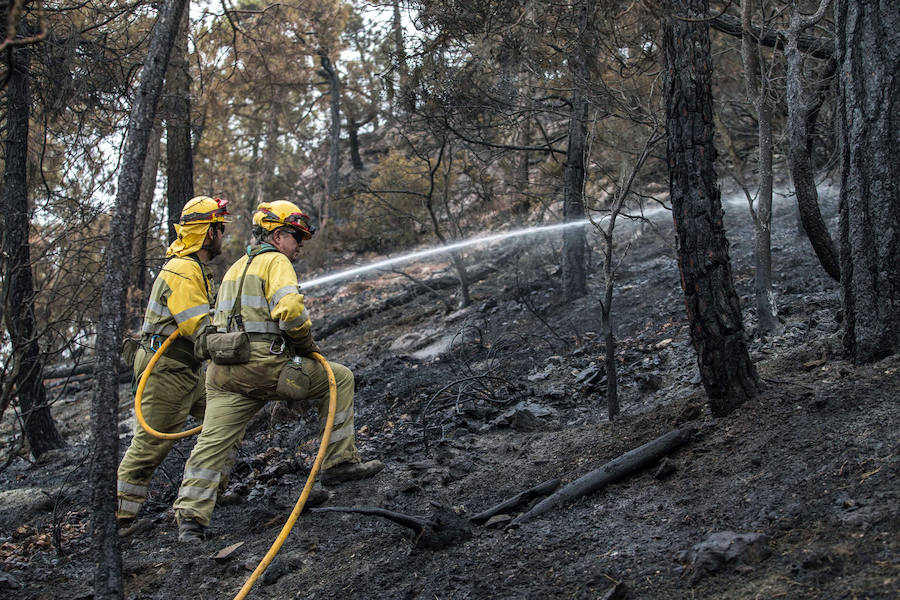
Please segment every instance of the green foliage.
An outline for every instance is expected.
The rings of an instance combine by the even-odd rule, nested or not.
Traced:
[[[424,228],[422,224],[426,218],[423,202],[429,190],[428,165],[422,161],[409,158],[397,151],[392,151],[375,166],[369,188],[366,192],[343,200],[346,205],[342,212],[347,218],[347,222],[336,227],[339,237],[343,239],[352,247],[358,250],[384,252],[411,246],[419,241]]]

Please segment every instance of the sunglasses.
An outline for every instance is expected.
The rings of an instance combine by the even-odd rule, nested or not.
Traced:
[[[304,241],[304,236],[301,232],[292,230],[286,230],[286,232],[294,238],[298,245],[302,246]]]

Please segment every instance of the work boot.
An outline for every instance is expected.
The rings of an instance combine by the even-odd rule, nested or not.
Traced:
[[[371,461],[355,463],[348,462],[340,464],[323,471],[320,479],[323,485],[332,486],[337,485],[344,482],[368,478],[373,476],[379,472],[384,468],[384,464],[378,460],[369,460]]]
[[[182,543],[189,543],[189,544],[201,542],[204,540],[204,527],[199,523],[192,519],[185,519],[178,525],[178,541]]]

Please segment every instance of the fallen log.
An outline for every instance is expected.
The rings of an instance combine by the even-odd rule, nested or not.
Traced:
[[[43,379],[55,379],[87,374],[92,377],[96,366],[96,361],[92,360],[83,363],[72,365],[61,365],[50,367],[45,367],[42,372]],[[130,372],[133,368],[120,361],[118,366],[120,374],[124,372]]]
[[[412,530],[415,534],[412,541],[413,546],[418,548],[443,549],[471,536],[471,532],[466,521],[448,509],[435,505],[436,509],[430,518],[410,515],[372,506],[354,507],[340,506],[312,508],[309,512],[330,512],[353,513],[383,517]]]
[[[470,522],[481,525],[497,514],[503,514],[509,511],[514,511],[535,499],[548,495],[555,491],[562,482],[558,479],[553,479],[544,482],[517,494],[469,518]]]
[[[652,464],[689,441],[696,429],[691,425],[687,425],[657,438],[610,461],[601,467],[592,471],[568,484],[537,504],[532,509],[516,518],[509,524],[508,528],[515,527],[535,517],[550,511],[567,502],[593,493],[604,487]]]
[[[67,389],[80,390],[83,384],[91,381],[95,378],[93,372],[88,374],[78,375],[46,383],[44,387],[48,390],[63,387]],[[133,376],[132,369],[125,371],[120,371],[118,375],[118,380],[119,384],[131,382]]]

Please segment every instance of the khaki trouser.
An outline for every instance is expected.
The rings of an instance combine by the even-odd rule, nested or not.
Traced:
[[[179,496],[174,505],[178,523],[187,518],[194,519],[204,526],[209,525],[217,497],[217,490],[231,449],[242,440],[248,423],[256,412],[268,401],[278,399],[275,390],[280,369],[287,361],[287,356],[270,354],[268,343],[252,342],[250,362],[240,365],[210,365],[207,374],[207,406],[203,429],[187,463]],[[354,379],[351,370],[337,363],[329,362],[337,383],[337,402],[335,419],[323,463],[323,470],[344,462],[359,462],[356,446],[353,413]],[[309,376],[308,400],[317,402],[320,426],[323,430],[327,416],[329,400],[329,386],[325,370],[316,360],[302,357],[303,376]]]
[[[189,414],[199,419],[203,417],[205,406],[205,380],[203,370],[194,370],[180,362],[162,355],[156,364],[144,387],[141,405],[143,417],[151,427],[161,432],[177,432],[182,430]],[[134,436],[119,466],[117,477],[117,519],[134,518],[146,499],[150,482],[157,467],[165,459],[176,440],[163,440],[150,435],[136,422]],[[152,353],[140,347],[135,355],[134,378],[138,380],[152,357]]]

